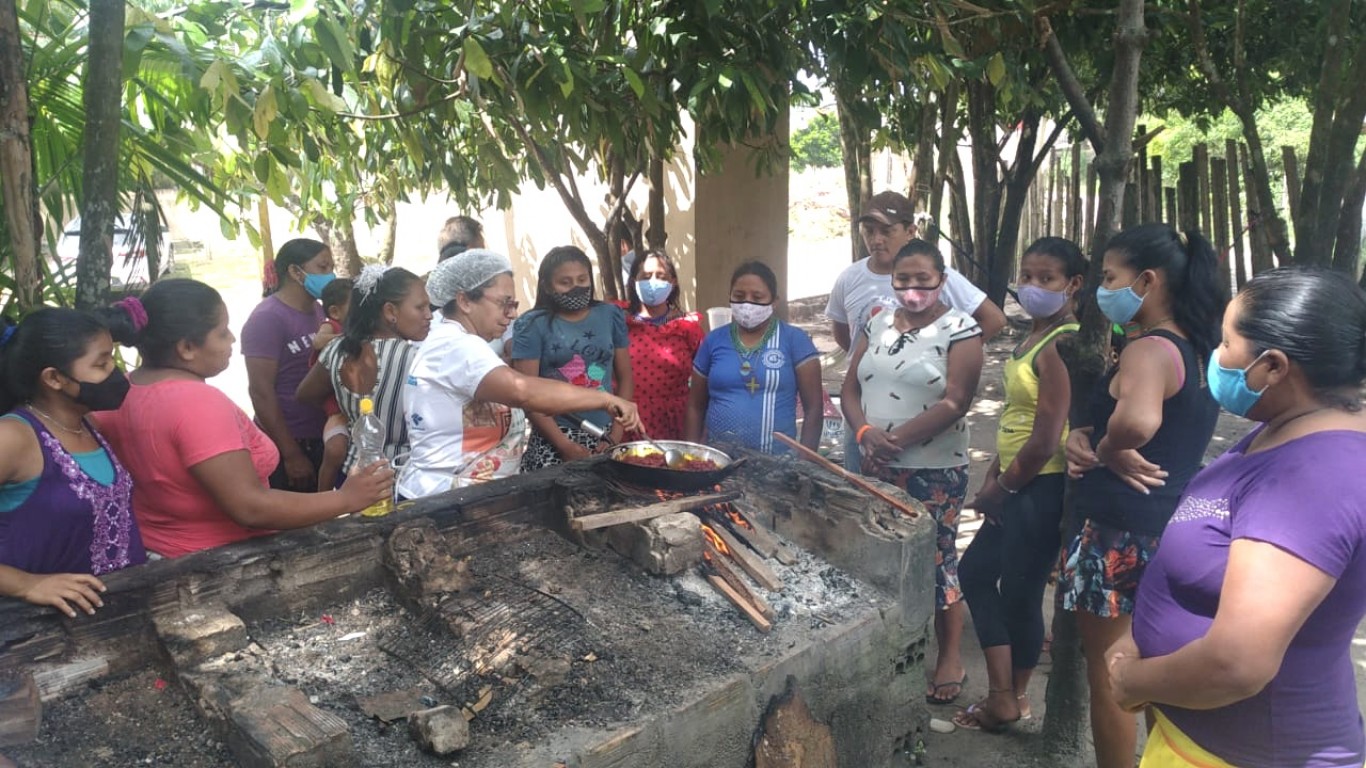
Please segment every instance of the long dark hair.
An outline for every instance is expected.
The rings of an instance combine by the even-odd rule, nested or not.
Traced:
[[[273,262],[276,281],[276,286],[266,291],[266,295],[279,291],[288,273],[289,267],[297,265],[301,266],[311,260],[329,247],[320,241],[308,238],[296,238],[288,241],[279,248]]]
[[[629,311],[632,315],[637,314],[642,310],[643,303],[640,298],[635,284],[643,270],[646,260],[654,258],[665,266],[674,279],[675,285],[666,302],[671,311],[679,311],[679,298],[682,290],[678,284],[678,273],[676,263],[661,249],[652,249],[642,254],[638,254],[633,264],[626,289],[629,299]]]
[[[221,296],[214,288],[196,280],[181,278],[158,280],[140,298],[147,315],[147,323],[138,335],[137,347],[144,364],[153,367],[168,367],[175,359],[179,342],[184,341],[196,346],[204,343],[207,336],[218,324],[225,305]]]
[[[69,375],[71,365],[85,354],[94,340],[101,334],[108,332],[119,344],[134,344],[137,337],[127,311],[119,307],[110,307],[89,312],[63,308],[43,308],[30,313],[16,326],[6,318],[0,328],[0,337],[6,340],[0,344],[0,413],[7,412],[19,405],[32,400],[38,392],[40,375],[46,368],[54,368]]]
[[[581,249],[575,246],[558,246],[549,251],[539,265],[536,301],[532,311],[542,311],[548,323],[558,315],[558,307],[554,301],[553,277],[556,270],[565,264],[580,263],[588,270],[590,286],[594,285],[594,272],[591,260]],[[601,303],[595,296],[590,302],[590,308]]]
[[[1360,386],[1366,379],[1366,293],[1347,275],[1337,270],[1303,267],[1283,267],[1261,273],[1246,284],[1238,295],[1239,312],[1236,325],[1238,333],[1249,340],[1258,354],[1269,349],[1279,349],[1302,370],[1321,402],[1351,411],[1360,410]]]
[[[1182,234],[1166,224],[1152,223],[1130,228],[1118,234],[1107,243],[1106,250],[1119,253],[1134,271],[1157,270],[1165,274],[1170,290],[1172,317],[1193,345],[1199,359],[1206,358],[1219,342],[1221,318],[1228,301],[1228,287],[1220,277],[1217,257],[1209,241],[1197,231],[1192,230]]]
[[[343,333],[339,343],[341,352],[349,358],[355,358],[360,354],[364,343],[375,335],[382,321],[384,306],[389,303],[398,304],[402,302],[413,284],[419,282],[420,278],[408,270],[396,267],[386,270],[368,293],[362,293],[359,288],[353,288],[350,307],[343,325]]]

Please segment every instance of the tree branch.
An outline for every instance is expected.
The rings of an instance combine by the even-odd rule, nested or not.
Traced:
[[[1134,151],[1139,152],[1166,129],[1166,126],[1159,126],[1134,140]]]
[[[1070,110],[1055,122],[1055,125],[1036,156],[1031,161],[1029,172],[1031,178],[1037,174],[1042,164],[1065,128],[1075,116],[1074,110]],[[1077,169],[1072,169],[1075,174]]]
[[[1042,45],[1046,58],[1058,81],[1059,85],[1079,124],[1083,134],[1091,144],[1096,155],[1103,154],[1105,145],[1104,132],[1092,106],[1086,95],[1059,42],[1048,18],[1040,16],[1038,20],[1038,26],[1042,41]]]

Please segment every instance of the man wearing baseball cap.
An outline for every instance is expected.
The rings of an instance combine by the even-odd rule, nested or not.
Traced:
[[[916,235],[912,203],[906,196],[891,190],[878,193],[867,201],[857,221],[869,257],[852,264],[841,273],[831,291],[825,314],[830,319],[836,343],[846,351],[852,349],[872,315],[884,308],[895,308],[897,304],[890,277],[897,252]],[[950,267],[945,272],[941,301],[951,307],[971,314],[981,327],[984,340],[989,340],[1005,326],[1006,320],[1002,310],[962,274]],[[845,464],[850,471],[858,471],[860,457],[856,442],[846,435]]]

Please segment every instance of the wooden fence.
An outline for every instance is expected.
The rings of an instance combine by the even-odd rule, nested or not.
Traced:
[[[1142,223],[1163,222],[1182,230],[1200,230],[1214,246],[1230,286],[1236,291],[1254,274],[1275,266],[1275,259],[1257,220],[1256,196],[1247,194],[1253,183],[1246,146],[1230,139],[1224,144],[1222,156],[1212,155],[1208,144],[1195,144],[1192,159],[1179,165],[1176,186],[1165,186],[1163,159],[1141,150],[1134,162],[1126,190],[1122,220],[1125,228]],[[1037,238],[1048,235],[1064,236],[1082,245],[1084,252],[1094,226],[1097,204],[1098,181],[1091,153],[1078,142],[1052,151],[1029,190],[1022,221],[1019,245],[1021,252]],[[1283,147],[1290,210],[1299,184],[1294,149]],[[1146,133],[1144,126],[1138,126],[1138,136]]]

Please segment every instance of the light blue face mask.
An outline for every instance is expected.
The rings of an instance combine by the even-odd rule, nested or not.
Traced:
[[[675,286],[669,281],[656,278],[650,278],[645,280],[640,280],[635,283],[637,293],[644,305],[651,307],[656,307],[666,303]]]
[[[303,286],[308,293],[315,299],[320,299],[323,291],[336,277],[334,273],[325,273],[321,274],[305,273],[303,282]]]
[[[1218,404],[1225,410],[1235,415],[1245,417],[1250,410],[1258,401],[1266,389],[1254,391],[1247,384],[1247,373],[1267,352],[1260,353],[1247,367],[1240,369],[1232,369],[1221,366],[1219,362],[1219,348],[1212,350],[1206,376],[1211,394]]]
[[[1106,316],[1114,323],[1123,325],[1131,321],[1140,309],[1145,297],[1141,297],[1136,294],[1132,284],[1121,289],[1113,290],[1098,286],[1096,297],[1097,305]],[[1132,282],[1136,283],[1138,277]]]

